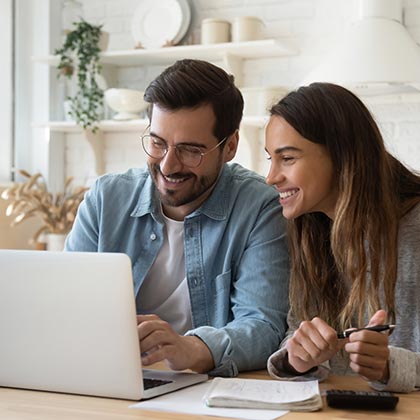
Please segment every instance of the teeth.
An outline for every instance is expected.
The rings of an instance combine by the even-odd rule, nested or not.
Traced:
[[[280,198],[284,199],[289,197],[295,194],[298,190],[297,189],[295,190],[290,190],[285,192],[281,192],[279,193],[280,197]]]
[[[164,175],[165,180],[169,181],[167,182],[175,183],[179,183],[183,182],[186,178],[173,178],[165,176]]]

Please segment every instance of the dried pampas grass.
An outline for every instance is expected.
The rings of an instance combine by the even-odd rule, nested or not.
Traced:
[[[41,234],[48,233],[62,233],[66,234],[71,230],[78,208],[88,188],[80,186],[71,189],[73,178],[69,176],[65,183],[64,192],[53,194],[48,191],[44,178],[40,173],[32,175],[23,170],[17,171],[28,180],[23,183],[17,183],[2,192],[1,198],[11,202],[6,209],[6,215],[13,217],[11,226],[15,226],[32,217],[38,216],[42,219],[43,223],[40,229],[36,231],[32,238],[31,242],[37,242]]]

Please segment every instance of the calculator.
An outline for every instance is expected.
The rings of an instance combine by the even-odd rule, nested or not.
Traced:
[[[393,410],[397,405],[399,398],[390,392],[382,391],[364,391],[342,390],[326,390],[326,399],[328,406],[335,408],[357,409],[370,410]]]

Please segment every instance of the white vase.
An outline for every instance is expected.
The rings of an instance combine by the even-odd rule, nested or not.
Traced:
[[[47,239],[47,250],[50,251],[63,251],[64,249],[64,245],[67,234],[57,233],[50,233],[46,235]]]

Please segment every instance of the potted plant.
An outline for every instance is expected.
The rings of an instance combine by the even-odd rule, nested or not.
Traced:
[[[101,71],[101,67],[99,63],[101,48],[100,50],[99,43],[103,32],[101,31],[102,25],[93,25],[82,19],[78,22],[73,23],[75,29],[67,33],[63,46],[55,50],[55,54],[59,56],[59,65],[58,63],[59,77],[63,76],[69,79],[76,77],[76,91],[74,95],[67,98],[70,104],[69,114],[75,119],[75,121],[85,129],[88,128],[95,132],[103,107],[103,91],[98,85],[98,77]]]
[[[79,206],[88,187],[79,186],[71,189],[72,177],[68,177],[65,183],[64,190],[55,194],[49,192],[44,179],[40,172],[32,175],[23,170],[17,171],[28,180],[22,183],[16,183],[4,191],[0,197],[11,202],[6,209],[6,215],[13,218],[10,226],[15,226],[32,217],[36,216],[41,218],[43,224],[34,234],[29,243],[38,243],[41,235],[59,234],[64,237],[70,232]]]

